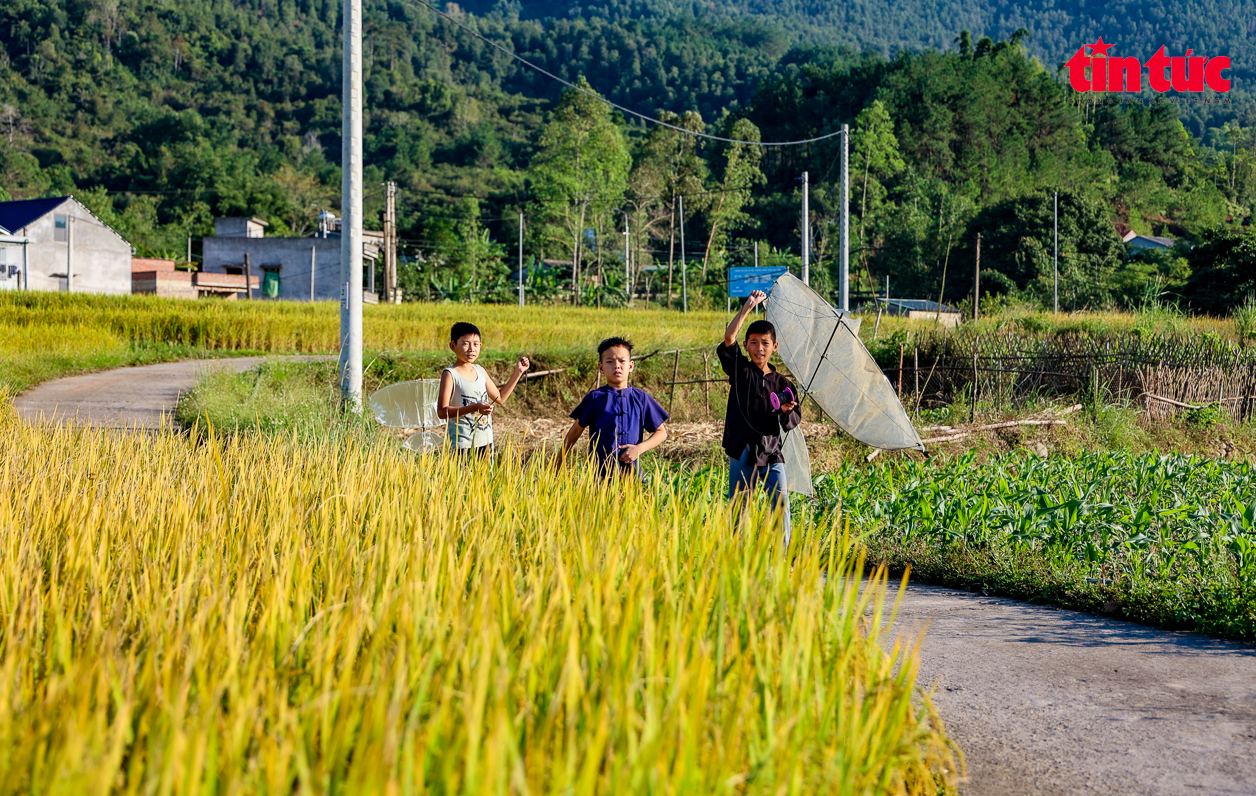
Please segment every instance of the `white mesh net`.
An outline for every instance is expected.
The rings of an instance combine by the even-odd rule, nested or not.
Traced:
[[[801,391],[813,399],[829,417],[854,438],[871,446],[888,450],[905,449],[925,450],[890,382],[859,339],[857,322],[845,317],[797,278],[786,273],[776,280],[766,304],[766,317],[775,326],[780,347],[779,352]]]

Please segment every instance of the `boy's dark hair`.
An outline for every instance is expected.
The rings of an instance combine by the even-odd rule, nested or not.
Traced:
[[[771,322],[761,319],[751,323],[747,328],[745,339],[748,342],[749,337],[753,334],[770,334],[774,343],[777,341],[775,326]]]
[[[597,348],[599,360],[605,351],[613,347],[623,347],[627,349],[631,355],[634,345],[628,338],[616,337],[607,338],[600,343]]]
[[[480,330],[475,325],[465,322],[455,322],[451,328],[450,337],[450,342],[453,343],[458,341],[462,337],[473,334],[482,337]]]

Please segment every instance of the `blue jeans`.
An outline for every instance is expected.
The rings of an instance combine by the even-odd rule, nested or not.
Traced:
[[[729,479],[728,496],[731,502],[736,496],[738,491],[751,492],[757,483],[761,483],[771,498],[773,507],[781,509],[784,528],[784,543],[788,547],[791,537],[791,524],[789,498],[784,463],[775,463],[764,466],[755,466],[750,463],[750,449],[748,445],[743,451],[740,459],[729,458]],[[742,496],[742,500],[749,498],[749,494]]]

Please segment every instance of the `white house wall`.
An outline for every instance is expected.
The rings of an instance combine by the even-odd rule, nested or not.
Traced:
[[[29,237],[27,269],[29,283],[26,287],[33,290],[64,291],[68,245],[73,245],[73,279],[72,292],[107,294],[129,294],[131,290],[131,246],[75,200],[70,200],[15,233]],[[73,216],[72,241],[55,241],[55,215]]]

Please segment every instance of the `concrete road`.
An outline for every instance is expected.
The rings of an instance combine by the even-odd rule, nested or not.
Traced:
[[[195,386],[202,372],[218,369],[241,373],[273,357],[245,357],[175,362],[126,368],[53,380],[39,385],[14,399],[14,406],[19,416],[29,421],[52,420],[77,423],[97,427],[153,429],[169,428],[175,425],[171,415],[181,395]],[[327,358],[319,356],[293,356],[282,359],[304,361]]]
[[[1256,647],[1211,639],[1193,634],[1163,631],[1111,619],[930,586],[911,585],[896,620],[900,629],[913,633],[926,628],[918,682],[925,688],[935,684],[934,700],[947,729],[966,755],[969,779],[962,789],[971,796],[1026,796],[1044,794],[1256,794]]]

